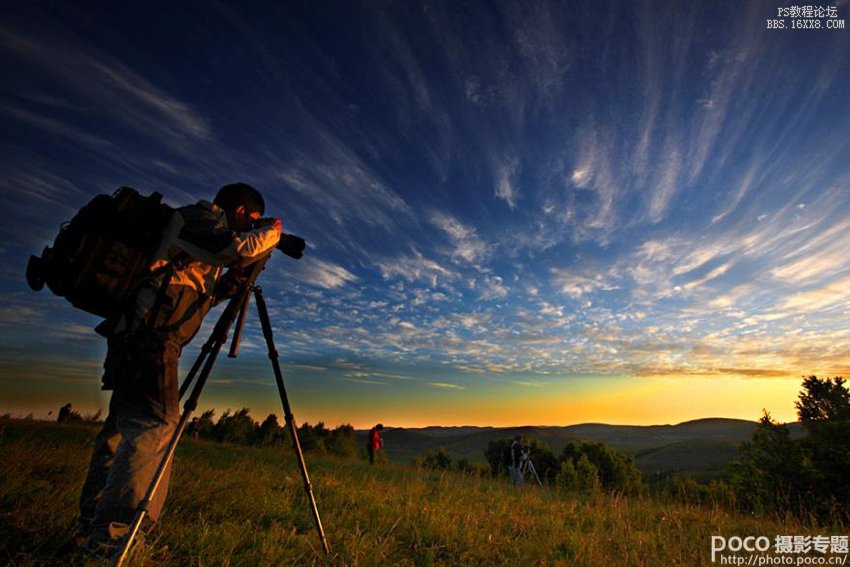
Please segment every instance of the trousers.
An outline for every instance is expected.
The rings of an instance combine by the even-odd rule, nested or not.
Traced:
[[[111,540],[123,537],[129,529],[137,508],[147,491],[179,420],[178,362],[183,347],[194,337],[212,302],[188,286],[170,285],[163,290],[143,289],[137,294],[134,306],[116,326],[117,330],[108,337],[108,346],[104,369],[104,389],[112,389],[108,416],[95,441],[86,479],[80,496],[80,520],[94,540]],[[154,524],[159,520],[167,494],[171,472],[170,465],[148,509],[148,520]]]

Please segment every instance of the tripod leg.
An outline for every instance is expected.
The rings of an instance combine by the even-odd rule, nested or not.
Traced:
[[[199,354],[189,372],[180,387],[178,400],[183,398],[183,397],[190,387],[198,371],[202,366],[212,348],[212,344],[214,341],[215,333],[213,333],[207,343],[203,345]]]
[[[218,329],[224,320],[220,319],[207,342],[202,346],[201,351],[182,384],[179,391],[179,398],[181,400],[190,387],[195,376],[205,361],[218,337],[221,335],[226,336],[231,323],[228,323],[228,328]],[[234,341],[229,356],[235,357],[239,342],[249,301],[250,294],[246,292],[240,301],[238,308],[237,325],[234,335]]]
[[[257,307],[265,340],[268,348],[268,355],[271,361],[285,416],[285,420],[291,436],[294,450],[296,455],[304,483],[304,487],[309,499],[314,520],[322,545],[326,554],[330,554],[330,549],[324,532],[298,437],[294,417],[287,396],[279,363],[278,356],[273,340],[273,334],[267,309],[262,293],[262,288],[256,287],[254,289]]]
[[[543,486],[535,468],[532,462],[529,459],[529,466],[534,478],[539,486],[541,487]]]
[[[229,303],[218,322],[209,341],[210,347],[206,355],[203,351],[194,366],[199,366],[203,359],[203,368],[193,388],[190,396],[185,403],[183,412],[158,467],[144,496],[137,508],[135,517],[115,565],[120,567],[127,558],[133,541],[137,535],[140,527],[149,510],[150,504],[160,485],[191,415],[197,407],[197,403],[203,388],[211,372],[220,349],[227,339],[227,331],[232,325],[242,302],[243,296],[238,296]],[[246,288],[243,293],[247,295],[248,291]]]

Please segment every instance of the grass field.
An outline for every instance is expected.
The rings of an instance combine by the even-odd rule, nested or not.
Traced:
[[[391,465],[371,467],[367,463],[307,455],[307,462],[332,554],[325,558],[315,532],[297,466],[290,452],[279,448],[236,447],[185,439],[178,450],[174,479],[164,520],[143,551],[134,558],[133,565],[513,565],[710,565],[710,536],[809,535],[847,534],[845,527],[806,525],[792,519],[760,518],[729,511],[716,504],[701,506],[661,501],[656,498],[562,492],[556,488],[512,487],[505,481]],[[0,562],[11,565],[98,564],[60,551],[69,541],[75,518],[77,501],[95,429],[85,426],[67,426],[31,421],[1,420],[0,425]]]

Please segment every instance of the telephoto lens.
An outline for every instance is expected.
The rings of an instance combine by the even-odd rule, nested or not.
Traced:
[[[303,255],[306,246],[306,242],[303,238],[290,234],[282,233],[277,248],[279,250],[288,256],[295,259],[300,259]]]

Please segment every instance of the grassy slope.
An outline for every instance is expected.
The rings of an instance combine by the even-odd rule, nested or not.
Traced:
[[[308,465],[333,555],[329,561],[321,553],[293,456],[284,450],[223,446],[186,439],[178,451],[174,483],[165,518],[151,545],[135,560],[135,564],[184,565],[293,565],[326,564],[359,565],[499,564],[630,565],[707,565],[711,535],[827,534],[829,529],[800,526],[791,520],[782,521],[749,517],[719,509],[658,502],[650,499],[564,493],[554,489],[541,490],[528,486],[516,490],[505,482],[384,465],[372,468],[363,463],[308,456]],[[57,552],[69,539],[94,428],[0,420],[0,562],[21,566],[71,560]]]

